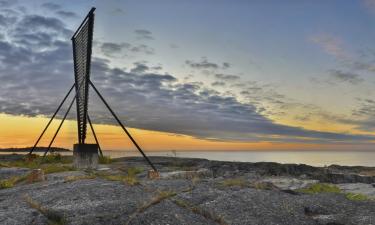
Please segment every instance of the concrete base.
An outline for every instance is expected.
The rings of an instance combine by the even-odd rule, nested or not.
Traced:
[[[73,151],[74,160],[73,163],[73,167],[77,169],[96,169],[98,166],[98,145],[96,144],[74,144]]]

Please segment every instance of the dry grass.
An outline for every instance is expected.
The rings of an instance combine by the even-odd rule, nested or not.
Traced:
[[[249,184],[244,178],[229,178],[231,179],[226,179],[220,182],[221,185],[224,186],[229,187],[238,186],[244,188],[242,187],[246,187],[250,185]]]
[[[124,224],[128,225],[138,214],[143,212],[150,207],[154,205],[158,204],[162,201],[176,195],[176,193],[172,191],[159,191],[158,193],[151,201],[144,204],[140,207],[131,215],[130,214],[128,221]]]
[[[68,183],[69,182],[73,182],[79,180],[90,179],[94,179],[97,177],[94,175],[82,175],[78,176],[68,176],[64,178],[64,182]]]
[[[211,211],[205,210],[197,206],[192,205],[188,202],[181,199],[174,199],[173,201],[174,203],[182,208],[188,209],[189,210],[196,214],[200,215],[206,218],[215,222],[220,225],[226,225],[228,224],[221,215],[220,217]]]
[[[131,185],[131,186],[141,184],[135,175],[126,174],[128,175],[115,174],[99,173],[94,174],[101,178],[106,180],[113,181],[120,181],[126,184]]]
[[[39,181],[39,179],[34,179],[33,175],[30,172],[29,174],[18,176],[13,176],[7,179],[0,180],[0,189],[11,188],[15,186],[17,184],[27,181],[27,183],[34,183]]]
[[[64,217],[58,213],[45,207],[44,207],[38,202],[32,199],[30,196],[26,195],[25,198],[25,200],[30,206],[31,207],[37,210],[42,214],[48,219],[48,224],[51,225],[65,225],[66,223],[66,221]]]

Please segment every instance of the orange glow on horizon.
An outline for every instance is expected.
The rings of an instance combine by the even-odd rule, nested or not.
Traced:
[[[305,150],[332,149],[332,147],[343,149],[348,148],[348,146],[296,143],[264,142],[240,142],[200,139],[191,136],[133,128],[129,128],[130,132],[139,144],[145,151],[196,150]],[[48,122],[49,118],[16,116],[4,114],[0,114],[0,119],[1,123],[0,130],[0,148],[25,147],[29,147],[33,145],[43,129]],[[105,150],[128,150],[135,149],[126,135],[119,126],[98,124],[93,124],[102,148]],[[76,125],[76,121],[69,120],[64,122],[64,124],[52,146],[61,147],[72,149],[73,144],[77,142]],[[48,146],[49,143],[61,120],[54,120],[38,146]],[[88,134],[87,143],[95,143],[88,125]]]

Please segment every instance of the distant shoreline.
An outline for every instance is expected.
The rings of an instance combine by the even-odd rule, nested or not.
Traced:
[[[28,152],[33,148],[31,147],[26,147],[24,148],[2,148],[1,147],[0,152],[18,152],[23,153]],[[72,151],[64,148],[52,147],[51,146],[50,151],[57,152],[70,152]],[[47,147],[36,147],[34,150],[34,152],[45,152],[47,149]]]

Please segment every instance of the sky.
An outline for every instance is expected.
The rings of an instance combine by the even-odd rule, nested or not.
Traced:
[[[290,0],[282,1],[238,0],[234,1],[212,0],[180,0],[138,1],[118,0],[100,1],[78,0],[74,1],[2,0],[0,4],[0,148],[32,146],[64,96],[74,82],[71,37],[91,7],[96,7],[95,18],[91,79],[140,144],[147,150],[372,150],[375,139],[375,44],[375,0],[319,1]],[[132,149],[131,144],[92,90],[89,99],[89,113],[104,149]],[[69,148],[77,141],[74,107],[53,145]],[[47,145],[66,109],[65,105],[40,145]],[[88,130],[91,143],[93,137]]]

